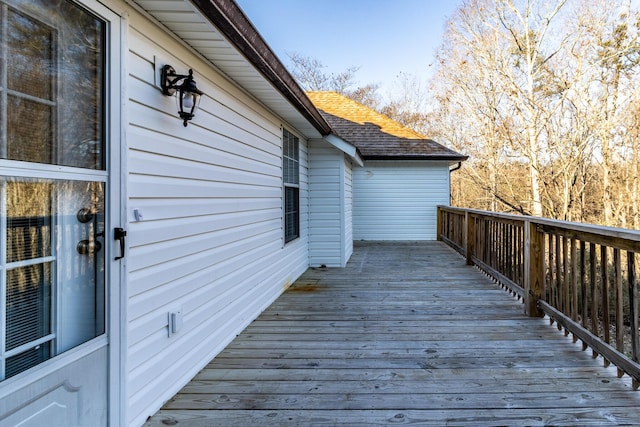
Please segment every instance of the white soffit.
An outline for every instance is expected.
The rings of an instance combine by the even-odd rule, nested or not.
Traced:
[[[243,55],[225,37],[199,10],[188,0],[130,0],[167,28],[210,62],[220,71],[295,128],[308,138],[318,138],[322,135]]]

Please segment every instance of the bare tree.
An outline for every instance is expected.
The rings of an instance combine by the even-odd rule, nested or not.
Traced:
[[[450,20],[437,65],[437,72],[432,86],[436,108],[431,115],[431,124],[441,137],[473,158],[463,170],[469,181],[492,196],[491,208],[576,220],[594,219],[603,214],[602,223],[622,226],[628,216],[638,223],[638,165],[638,122],[635,113],[639,104],[637,86],[638,70],[638,13],[624,5],[598,0],[587,2],[516,0],[467,0]],[[525,165],[529,182],[525,184],[512,171],[522,172]],[[633,202],[627,203],[619,194],[633,195]],[[466,190],[480,194],[469,186]]]
[[[484,160],[489,163],[487,187],[495,198],[512,209],[537,215],[543,215],[541,168],[545,156],[543,140],[544,131],[558,107],[566,88],[553,80],[550,65],[551,59],[565,46],[564,41],[554,48],[548,46],[549,30],[565,0],[560,0],[549,9],[533,8],[538,2],[527,1],[516,5],[512,0],[471,0],[464,3],[450,22],[439,60],[435,90],[440,92],[440,107],[456,99],[463,123],[473,122],[474,137],[480,141]],[[528,194],[524,199],[521,189],[513,189],[505,179],[502,190],[498,184],[505,157],[516,163],[528,165]],[[503,191],[513,194],[510,202]],[[442,92],[443,87],[450,93]]]
[[[371,83],[363,86],[358,86],[355,75],[360,68],[352,66],[341,72],[337,73],[324,73],[325,65],[317,59],[305,56],[296,52],[291,52],[287,54],[293,65],[292,75],[305,91],[332,91],[341,94],[373,109],[378,109],[380,105],[380,99],[377,93],[379,85]]]
[[[625,225],[624,215],[620,209],[624,207],[625,203],[620,204],[616,196],[619,192],[620,169],[620,156],[623,152],[622,147],[630,144],[629,138],[634,134],[630,130],[637,126],[635,117],[627,113],[634,102],[633,97],[637,95],[637,91],[633,90],[637,83],[639,45],[638,34],[638,14],[630,9],[630,5],[604,1],[586,3],[580,11],[580,23],[586,30],[588,47],[584,49],[584,54],[589,60],[591,67],[589,78],[591,89],[585,98],[588,103],[587,111],[592,134],[598,139],[599,145],[602,184],[603,222],[608,225]]]

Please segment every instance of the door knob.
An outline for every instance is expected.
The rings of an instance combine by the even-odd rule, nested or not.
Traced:
[[[94,216],[93,212],[90,209],[86,208],[82,208],[77,212],[76,216],[79,222],[82,223],[86,223],[92,220]]]
[[[84,255],[88,255],[100,251],[103,245],[98,241],[83,240],[77,243],[76,249],[79,254]]]

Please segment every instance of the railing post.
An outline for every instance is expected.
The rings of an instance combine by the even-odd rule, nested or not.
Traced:
[[[442,210],[440,206],[438,206],[437,209],[437,213],[436,234],[436,238],[439,242],[440,241],[442,240],[441,235],[442,229],[442,225],[443,217],[442,219],[443,214]]]
[[[531,317],[543,317],[543,313],[538,306],[538,301],[542,296],[544,288],[544,258],[543,254],[544,242],[544,234],[538,230],[537,225],[532,221],[527,219],[524,224],[525,240],[525,258],[524,301],[525,313]]]
[[[465,249],[466,265],[473,265],[472,257],[474,256],[475,250],[475,226],[474,219],[470,213],[471,212],[465,211],[465,227],[464,231],[465,235],[464,241]]]

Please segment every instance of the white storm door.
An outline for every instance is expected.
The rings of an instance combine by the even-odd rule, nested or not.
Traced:
[[[93,0],[0,0],[0,426],[107,426],[114,412],[109,405],[119,405],[119,398],[110,396],[109,335],[107,325],[114,307],[108,303],[112,298],[117,267],[110,249],[112,220],[109,213],[118,211],[119,188],[110,181],[119,167],[110,138],[114,113],[110,95],[118,70],[112,70],[110,49],[119,48],[112,35],[116,17]]]

